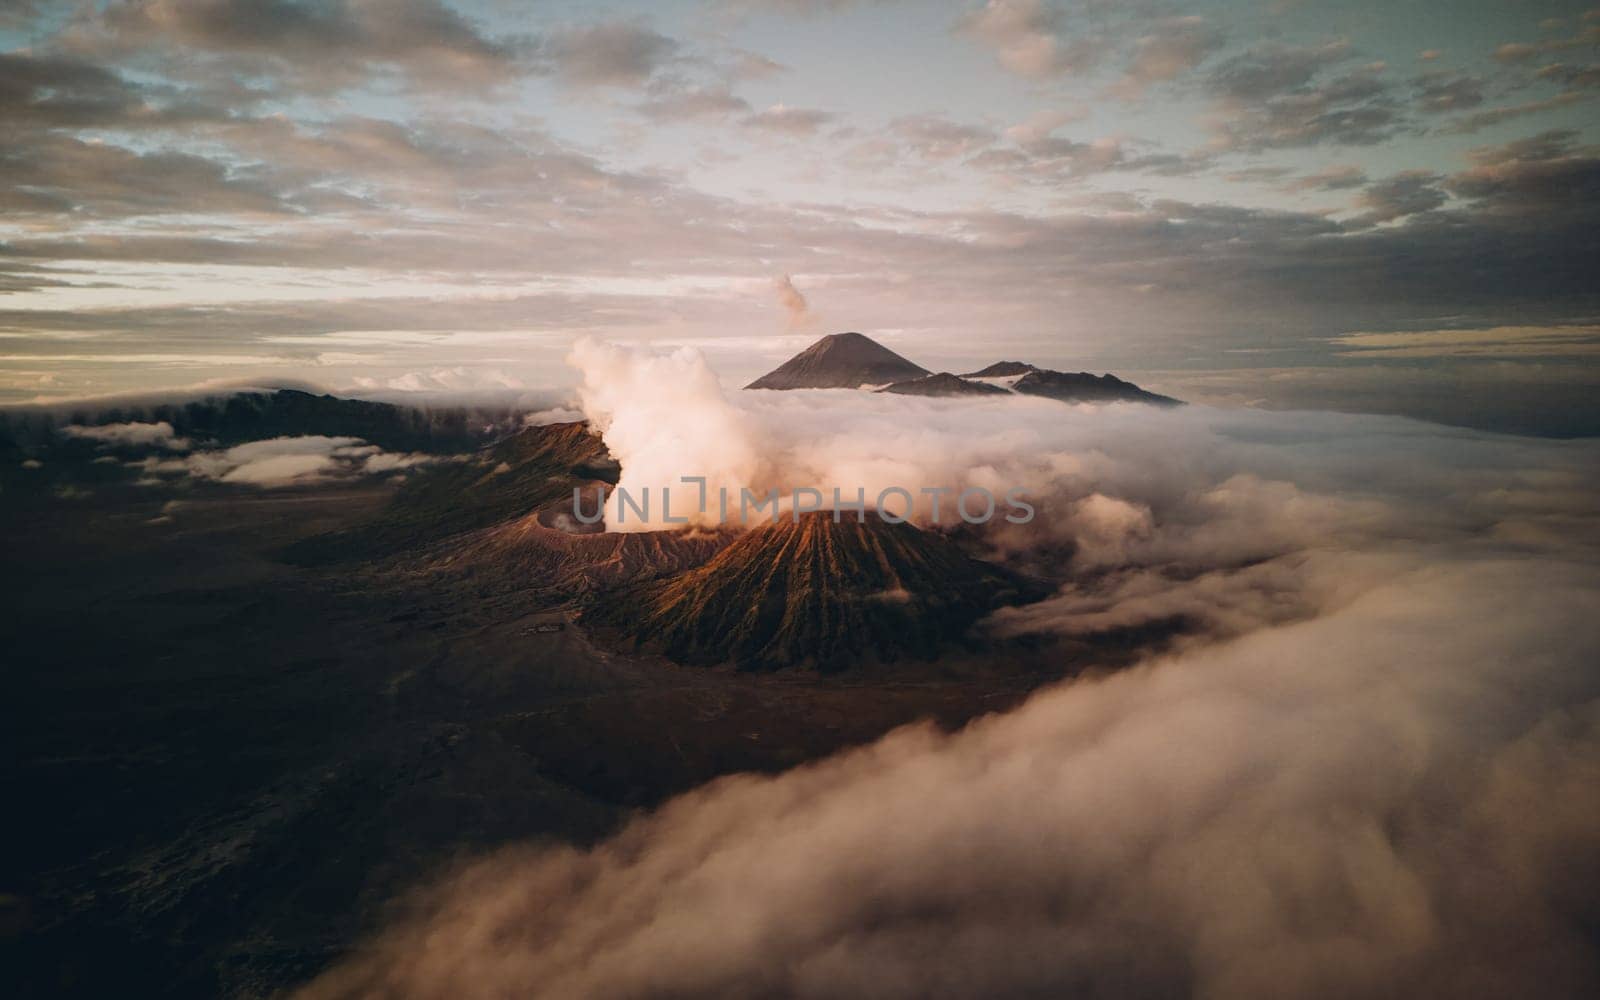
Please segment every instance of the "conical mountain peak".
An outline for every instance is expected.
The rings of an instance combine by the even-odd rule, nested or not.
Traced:
[[[995,607],[1037,599],[1048,590],[1001,567],[969,557],[942,534],[868,514],[863,521],[822,510],[750,530],[702,566],[666,579],[647,582],[615,592],[587,614],[588,621],[618,630],[680,662],[709,664],[731,662],[748,669],[812,666],[835,670],[864,659],[929,658],[944,644],[964,642],[968,628]]]
[[[865,385],[876,386],[927,376],[928,371],[858,332],[844,332],[823,337],[779,367],[746,387],[752,389],[858,388]]]

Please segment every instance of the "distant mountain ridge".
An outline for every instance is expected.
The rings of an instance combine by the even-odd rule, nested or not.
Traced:
[[[1039,369],[1028,363],[1013,361],[999,361],[975,372],[965,373],[960,376],[965,379],[978,378],[1021,376]]]
[[[877,387],[876,391],[894,394],[939,397],[987,396],[1011,392],[1045,397],[1065,402],[1135,402],[1160,406],[1181,405],[1181,401],[1149,391],[1111,374],[1069,373],[1045,369],[1022,361],[1001,361],[960,376],[947,372],[932,373],[859,333],[849,332],[825,336],[769,373],[749,384],[746,389],[864,388]]]
[[[59,428],[68,425],[94,426],[129,422],[170,424],[176,436],[223,447],[271,438],[316,435],[358,438],[387,450],[444,454],[475,448],[520,422],[521,414],[511,406],[478,407],[460,406],[420,408],[287,388],[227,392],[178,401],[41,404],[0,409],[0,439],[29,445],[59,439]]]
[[[1023,394],[1042,396],[1068,402],[1124,401],[1138,402],[1161,406],[1181,405],[1180,400],[1150,392],[1110,374],[1095,376],[1087,372],[1069,373],[1037,369],[1022,376],[1012,387],[1012,391]]]
[[[967,380],[946,371],[916,379],[894,383],[876,391],[896,394],[941,397],[972,395],[1004,395],[1007,391],[1001,387]]]

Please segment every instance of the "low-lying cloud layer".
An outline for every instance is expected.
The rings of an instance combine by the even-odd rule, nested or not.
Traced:
[[[165,421],[147,423],[141,422],[126,422],[94,426],[76,425],[65,425],[61,432],[70,437],[93,441],[110,446],[129,447],[158,447],[172,451],[187,451],[191,445],[187,439],[177,436],[171,424]]]
[[[594,851],[510,852],[469,869],[432,896],[423,918],[310,990],[309,995],[495,996],[533,991],[554,996],[1435,996],[1578,995],[1596,983],[1593,948],[1584,931],[1600,831],[1594,790],[1600,778],[1600,691],[1585,667],[1600,651],[1587,617],[1600,589],[1593,567],[1541,572],[1513,562],[1400,573],[1341,612],[1312,623],[1262,633],[1227,648],[1045,693],[1020,710],[947,738],[925,728],[902,731],[869,749],[774,779],[735,777],[677,801]],[[1560,588],[1544,599],[1507,598],[1553,582]]]
[[[440,460],[435,456],[387,452],[358,438],[312,435],[275,438],[250,442],[228,448],[198,451],[180,458],[149,457],[131,464],[143,472],[142,483],[154,485],[170,477],[184,477],[266,488],[307,485],[332,480],[389,473]]]
[[[991,539],[1001,557],[1054,565],[1069,581],[1057,597],[991,623],[1000,629],[1070,633],[1182,613],[1210,624],[1202,639],[1115,675],[1067,683],[951,736],[914,726],[861,750],[775,777],[736,776],[680,798],[594,849],[511,849],[470,866],[419,896],[410,916],[306,991],[308,996],[790,996],[1421,997],[1589,996],[1600,984],[1594,937],[1600,852],[1600,528],[1593,505],[1600,454],[1593,442],[1525,442],[1379,417],[1067,406],[1042,401],[919,401],[836,392],[708,394],[693,357],[631,359],[601,345],[580,346],[588,410],[636,482],[727,456],[709,477],[834,475],[844,487],[909,476],[981,477],[1047,470],[1035,533]]]

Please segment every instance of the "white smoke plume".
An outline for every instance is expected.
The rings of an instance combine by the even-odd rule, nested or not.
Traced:
[[[780,306],[784,309],[788,316],[787,327],[792,331],[807,329],[815,325],[815,318],[811,312],[807,298],[794,284],[790,275],[786,274],[774,279],[774,286]]]
[[[635,531],[672,527],[661,499],[663,489],[676,492],[680,501],[670,516],[690,515],[696,525],[709,526],[721,521],[711,503],[706,514],[697,510],[698,487],[681,482],[681,476],[704,476],[710,494],[729,489],[736,497],[741,484],[753,481],[761,474],[762,460],[746,433],[745,423],[699,352],[684,348],[668,356],[640,353],[586,338],[577,342],[567,360],[583,375],[577,394],[584,414],[623,467],[617,490],[609,497],[606,521],[610,530]],[[636,517],[621,504],[622,494],[653,498],[647,517]]]
[[[630,461],[674,477],[699,461],[728,482],[812,477],[845,485],[911,478],[958,483],[1027,475],[1040,491],[1038,521],[991,537],[998,558],[1058,564],[1059,595],[995,619],[1002,631],[1074,633],[1180,615],[1208,623],[1204,638],[1111,676],[1065,683],[952,735],[910,726],[871,746],[775,777],[733,776],[675,800],[593,849],[523,847],[484,858],[421,894],[405,919],[305,991],[308,997],[1239,997],[1588,997],[1600,990],[1600,724],[1600,443],[1518,440],[1378,417],[1068,406],[1041,400],[936,401],[829,392],[724,394],[693,356],[641,360],[599,345],[579,345],[586,408],[630,476]]]

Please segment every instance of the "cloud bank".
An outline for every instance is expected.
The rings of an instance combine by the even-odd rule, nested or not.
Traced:
[[[1589,618],[1600,584],[1593,567],[1490,563],[1400,572],[1340,612],[1314,622],[1260,633],[1228,647],[1045,693],[1020,710],[947,738],[923,727],[899,732],[870,749],[775,779],[731,778],[675,802],[594,851],[511,852],[470,868],[427,899],[421,918],[306,992],[310,996],[494,996],[533,990],[560,996],[1202,996],[1206,997],[1507,996],[1537,985],[1542,996],[1578,996],[1597,983],[1592,944],[1584,933],[1600,840],[1600,704],[1592,664],[1600,650]]]
[[[144,472],[140,483],[151,485],[162,482],[164,477],[183,477],[265,488],[300,486],[367,475],[382,475],[441,460],[436,456],[387,452],[358,438],[309,435],[258,440],[228,448],[198,451],[182,458],[151,457],[131,464]]]
[[[62,432],[70,437],[95,441],[108,446],[145,447],[158,447],[173,451],[187,451],[191,445],[188,439],[176,436],[172,425],[165,421],[151,423],[129,422],[95,426],[69,425],[63,427]]]

